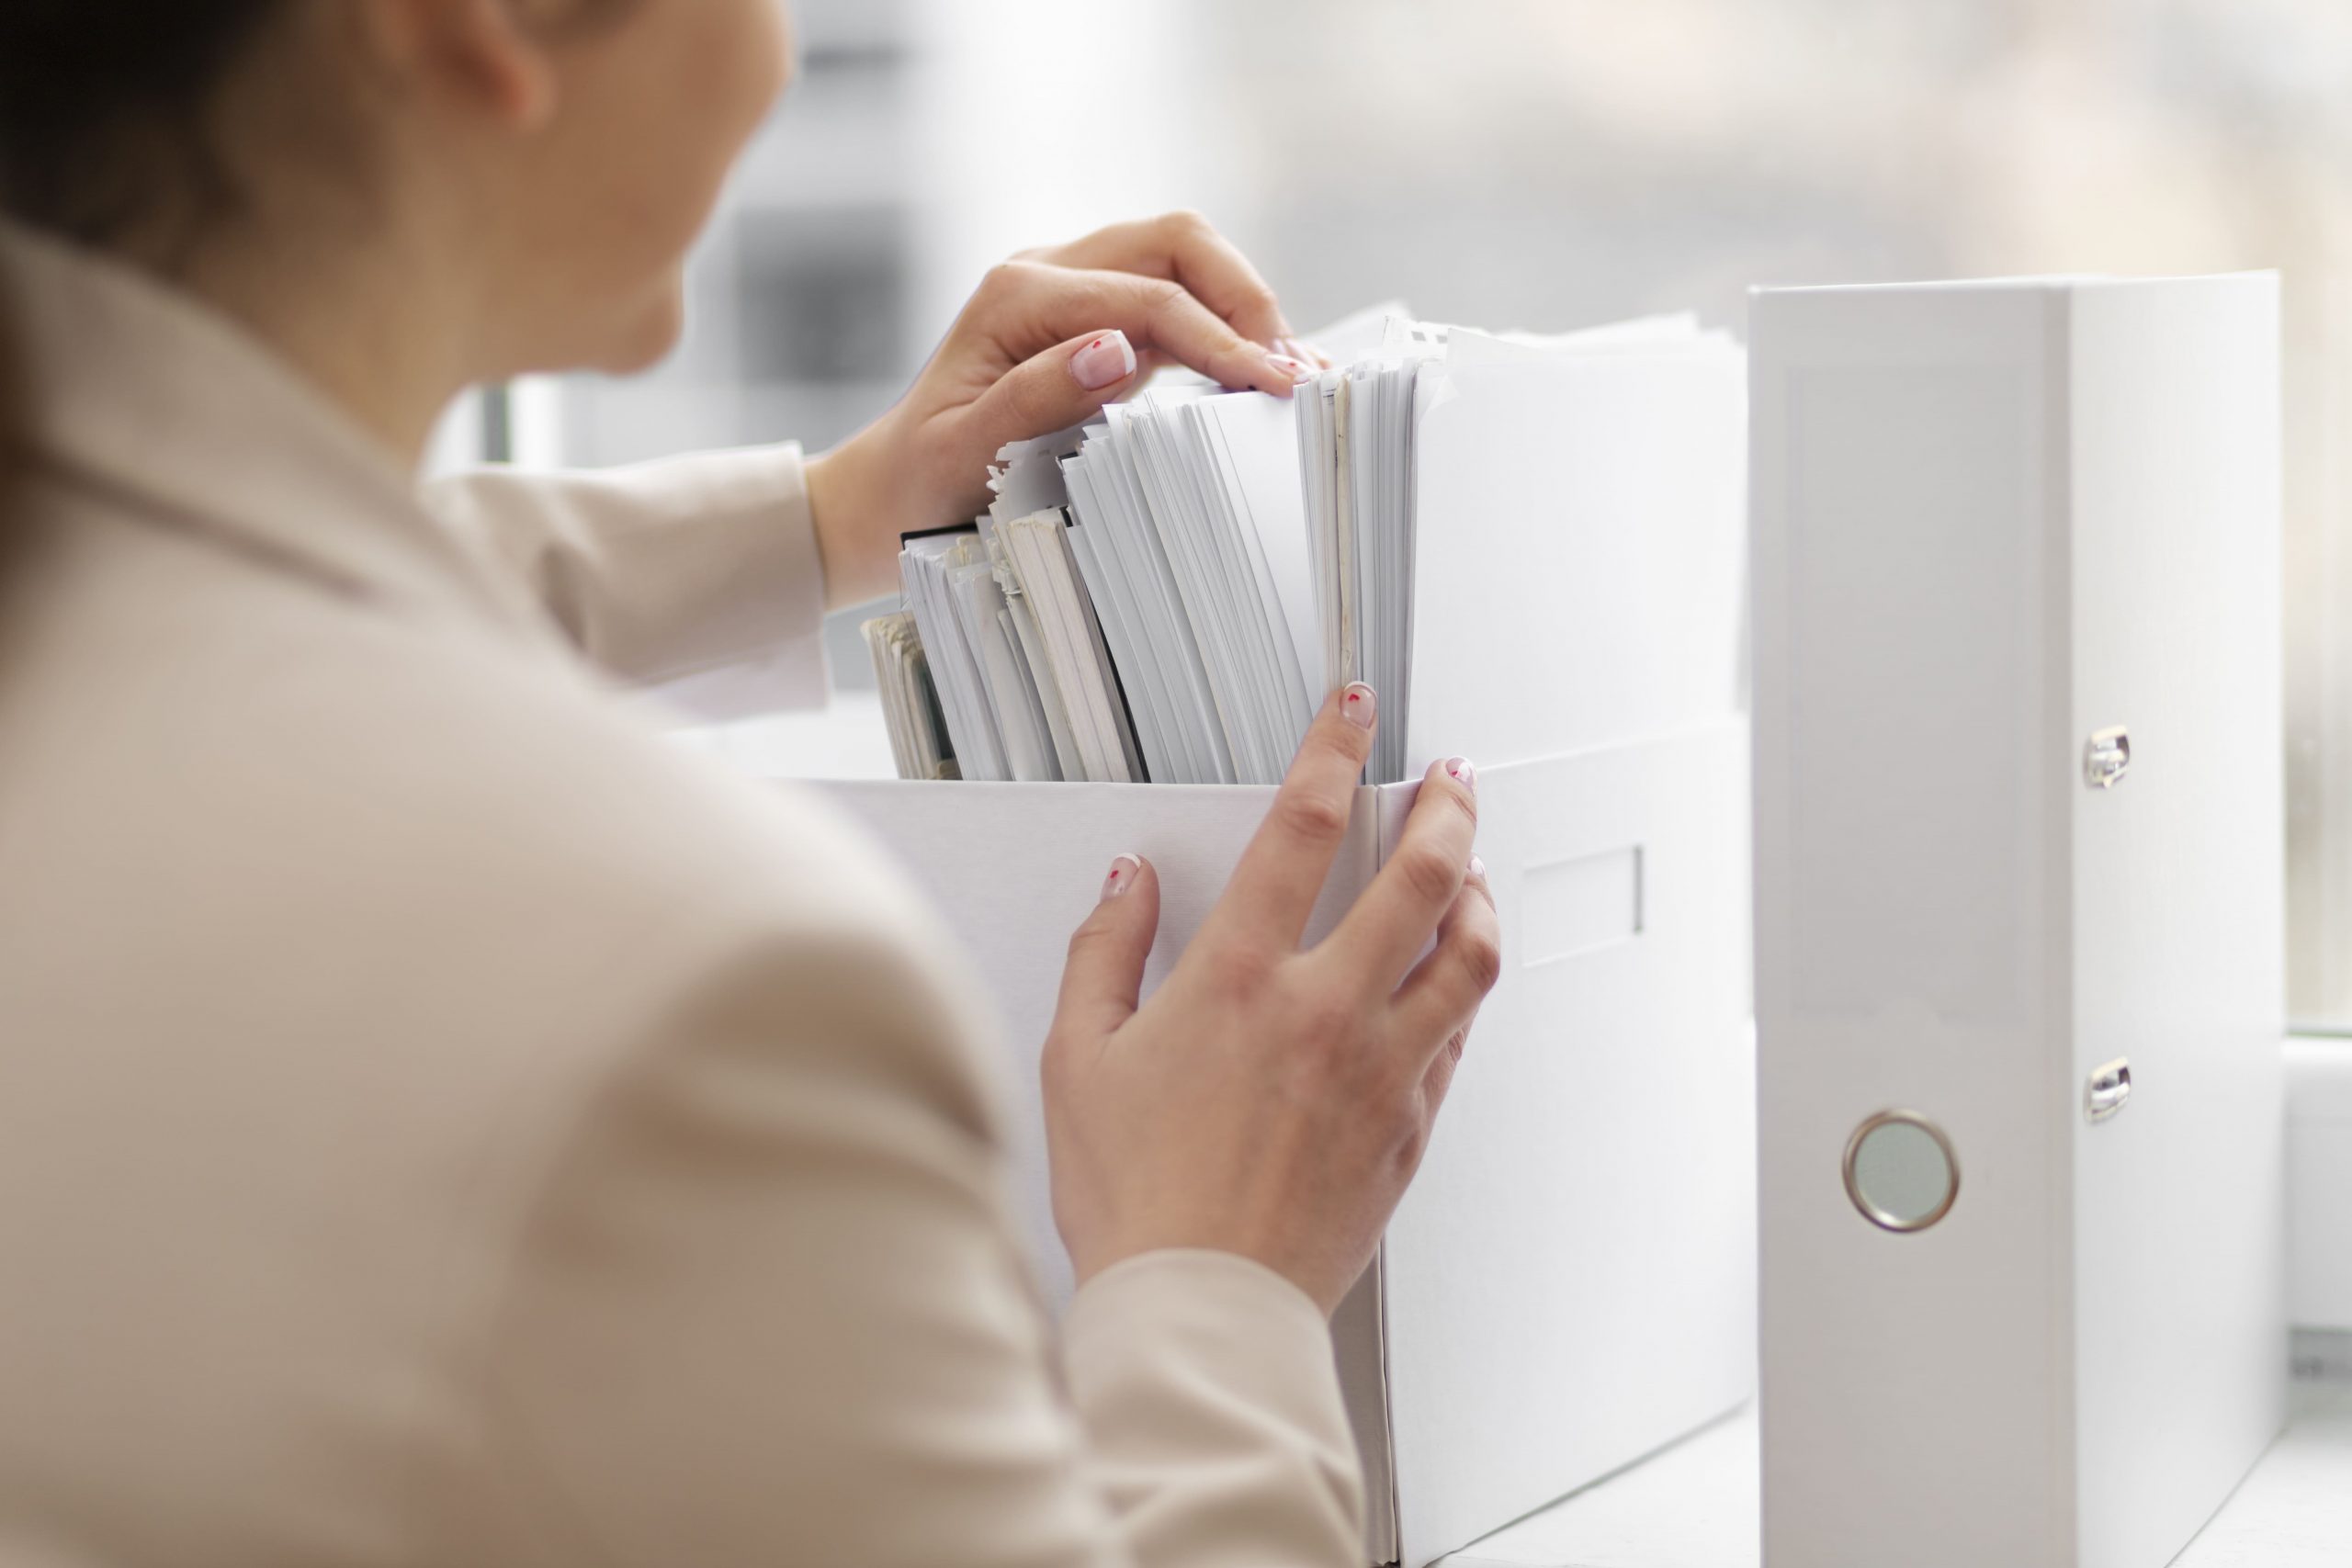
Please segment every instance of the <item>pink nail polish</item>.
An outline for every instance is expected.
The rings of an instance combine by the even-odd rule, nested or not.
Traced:
[[[1100,898],[1103,901],[1124,895],[1131,889],[1141,869],[1141,860],[1131,854],[1123,854],[1115,858],[1102,886]]]
[[[1121,382],[1135,373],[1137,362],[1134,349],[1123,332],[1112,331],[1098,335],[1079,349],[1070,360],[1071,371],[1080,386],[1089,390],[1100,390]]]
[[[1487,879],[1487,868],[1483,859],[1474,854],[1469,863],[1468,871],[1471,877],[1483,881]]]
[[[1466,758],[1455,757],[1444,762],[1445,773],[1475,794],[1476,772],[1475,765]]]
[[[1267,355],[1268,363],[1278,376],[1286,378],[1294,384],[1313,378],[1319,372],[1303,360],[1285,354],[1274,353]]]
[[[1342,714],[1348,720],[1361,728],[1370,729],[1375,722],[1377,703],[1374,692],[1369,685],[1360,682],[1350,684],[1341,694],[1340,706]]]

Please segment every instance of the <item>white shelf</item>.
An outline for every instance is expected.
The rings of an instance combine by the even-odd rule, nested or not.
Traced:
[[[1752,1404],[1650,1460],[1442,1560],[1444,1568],[1760,1568],[1758,1427]],[[2295,1418],[2235,1495],[2171,1568],[2342,1568],[2352,1560],[2352,1382],[2298,1383]]]

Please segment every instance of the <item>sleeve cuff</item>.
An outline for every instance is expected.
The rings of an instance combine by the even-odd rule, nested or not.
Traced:
[[[1064,1324],[1065,1356],[1073,1400],[1102,1454],[1125,1481],[1114,1491],[1148,1491],[1150,1477],[1254,1452],[1264,1463],[1268,1493],[1286,1496],[1301,1542],[1360,1551],[1363,1483],[1338,1377],[1329,1324],[1311,1298],[1272,1270],[1239,1256],[1214,1251],[1167,1250],[1126,1259],[1096,1277],[1076,1294]],[[1322,1561],[1320,1549],[1300,1560]]]
[[[693,526],[706,535],[693,557],[728,570],[732,582],[710,587],[693,659],[651,679],[662,705],[692,721],[717,722],[764,713],[824,706],[830,684],[823,635],[826,589],[799,445],[786,445],[696,454],[644,466],[642,479],[692,500]]]

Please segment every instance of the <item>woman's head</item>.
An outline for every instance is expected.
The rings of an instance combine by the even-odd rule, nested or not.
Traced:
[[[786,29],[779,0],[7,0],[0,7],[0,205],[17,219],[168,274],[198,273],[219,256],[271,256],[292,275],[357,252],[398,257],[419,290],[435,290],[468,321],[469,378],[571,367],[634,369],[664,353],[678,331],[680,264],[735,157],[786,80]]]

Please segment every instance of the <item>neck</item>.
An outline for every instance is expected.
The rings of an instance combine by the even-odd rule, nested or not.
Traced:
[[[293,367],[344,412],[410,468],[420,463],[434,426],[447,403],[475,378],[466,349],[475,342],[464,297],[412,246],[404,247],[388,237],[368,243],[271,244],[257,233],[242,230],[204,244],[177,269],[180,284],[241,324]]]

